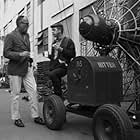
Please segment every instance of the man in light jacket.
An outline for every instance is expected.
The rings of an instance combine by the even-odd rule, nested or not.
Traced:
[[[6,36],[4,43],[4,57],[8,58],[9,59],[8,68],[8,73],[10,81],[11,97],[11,118],[14,122],[15,125],[19,127],[24,127],[24,124],[21,118],[19,110],[19,100],[21,87],[22,81],[23,83],[25,88],[30,97],[30,103],[31,115],[34,120],[34,122],[40,124],[44,124],[43,120],[39,115],[38,106],[36,84],[33,74],[32,58],[30,58],[30,46],[29,35],[27,32],[29,25],[29,23],[27,17],[23,16],[19,16],[16,21],[17,28]]]

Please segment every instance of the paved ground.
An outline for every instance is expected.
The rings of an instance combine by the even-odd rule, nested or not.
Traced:
[[[81,116],[69,113],[67,115],[67,121],[68,121],[64,126],[63,130],[59,131],[53,131],[48,129],[47,127],[38,125],[34,123],[33,124],[33,120],[30,117],[30,113],[28,107],[28,103],[25,101],[21,100],[21,112],[23,120],[26,126],[27,127],[21,128],[19,128],[13,125],[13,123],[10,118],[9,101],[10,101],[9,94],[5,89],[0,89],[0,140],[94,140],[92,134],[92,119],[91,119]],[[140,130],[134,130],[134,136],[135,136],[133,140],[139,140],[140,138]],[[40,104],[40,114],[42,111],[42,104]]]
[[[67,140],[93,140],[93,138],[91,130],[91,124],[92,120],[88,118],[84,117],[69,113],[67,115],[67,119],[68,121],[64,126],[63,130],[59,131],[53,131],[48,129],[47,127],[38,125],[34,123],[30,116],[30,113],[28,107],[28,102],[21,100],[21,112],[23,120],[26,126],[25,128],[19,128],[13,125],[13,123],[10,118],[10,108],[9,104],[10,98],[9,93],[4,89],[0,89],[0,140]],[[42,112],[42,104],[40,104],[40,112]]]

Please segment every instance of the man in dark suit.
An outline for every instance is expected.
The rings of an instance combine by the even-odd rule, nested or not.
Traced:
[[[52,51],[50,56],[48,57],[51,59],[50,63],[50,67],[49,76],[52,81],[54,88],[54,93],[59,96],[63,99],[62,95],[61,82],[61,78],[66,75],[67,71],[67,68],[72,58],[74,58],[76,54],[75,50],[75,46],[73,40],[69,38],[64,36],[63,34],[64,28],[63,30],[63,25],[59,23],[58,23],[51,26],[52,30],[52,33],[54,38],[54,42],[52,44]]]
[[[27,17],[23,16],[19,16],[16,21],[17,28],[9,34],[6,37],[4,43],[4,57],[8,58],[9,59],[8,68],[8,73],[10,81],[11,97],[11,119],[14,120],[14,124],[19,127],[24,127],[24,123],[22,122],[21,117],[19,111],[19,100],[21,87],[22,81],[26,90],[30,97],[30,103],[31,115],[34,120],[34,122],[40,124],[44,124],[43,119],[39,117],[38,104],[37,99],[37,95],[36,84],[35,79],[33,75],[33,69],[32,64],[31,66],[33,60],[30,57],[30,45],[29,36],[27,32],[29,25],[29,23]]]

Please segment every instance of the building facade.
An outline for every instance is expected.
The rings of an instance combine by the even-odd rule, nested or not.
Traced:
[[[84,54],[81,50],[81,42],[82,40],[80,35],[79,34],[79,23],[80,17],[84,15],[89,13],[91,10],[91,5],[96,1],[94,0],[19,0],[0,0],[0,21],[3,21],[0,25],[0,38],[1,36],[0,43],[0,60],[1,66],[4,60],[2,52],[3,52],[3,40],[7,33],[11,32],[16,26],[16,18],[20,15],[24,15],[28,17],[29,21],[29,31],[31,47],[31,52],[32,56],[34,59],[35,65],[39,62],[48,60],[47,55],[51,51],[52,35],[50,26],[56,23],[61,22],[64,26],[65,30],[64,34],[67,36],[71,37],[74,41],[76,46],[76,54],[79,55],[84,55]]]

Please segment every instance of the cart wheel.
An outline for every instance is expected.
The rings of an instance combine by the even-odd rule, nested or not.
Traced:
[[[93,117],[93,134],[95,138],[95,140],[132,140],[132,133],[131,131],[133,127],[132,128],[132,124],[127,114],[118,106],[116,105],[106,104],[98,108]]]
[[[66,117],[66,113],[64,104],[60,97],[59,97],[56,95],[49,95],[44,102],[43,107],[43,115],[45,122],[46,126],[50,129],[54,130],[58,130],[61,129],[65,121]]]

